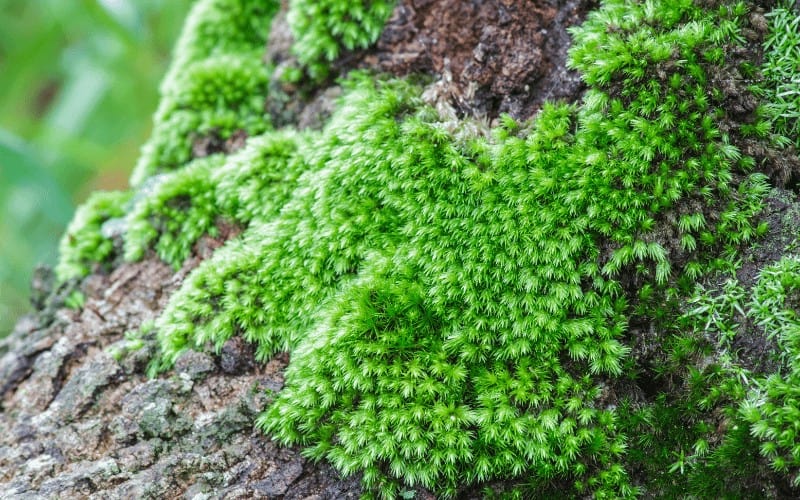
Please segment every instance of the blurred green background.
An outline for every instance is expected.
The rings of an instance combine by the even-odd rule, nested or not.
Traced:
[[[40,263],[55,264],[57,243],[76,206],[94,189],[124,189],[142,143],[146,140],[158,99],[158,85],[166,69],[172,48],[192,0],[0,0],[0,338],[9,331],[18,316],[27,310],[30,280],[34,266]]]

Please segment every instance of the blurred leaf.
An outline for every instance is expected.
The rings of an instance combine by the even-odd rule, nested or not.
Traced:
[[[39,193],[44,203],[40,207],[42,212],[48,214],[53,221],[67,221],[71,215],[72,205],[69,200],[69,196],[63,191],[45,166],[40,156],[26,143],[6,130],[0,129],[0,195],[12,193],[21,186],[35,186],[40,189]]]
[[[11,327],[13,319],[24,311],[28,292],[28,280],[33,266],[40,262],[54,264],[55,257],[54,237],[61,233],[73,210],[68,194],[60,187],[35,151],[23,141],[4,130],[0,130],[0,203],[4,215],[0,222],[0,318],[0,336]]]
[[[137,10],[133,3],[126,0],[83,0],[84,4],[96,22],[107,29],[127,45],[133,47],[137,46],[139,42],[141,33],[140,32],[141,27]]]
[[[88,65],[80,67],[80,71],[75,72],[62,88],[58,98],[47,118],[47,123],[53,130],[68,131],[74,134],[79,133],[83,130],[88,119],[104,96],[109,86],[109,77],[99,68]]]

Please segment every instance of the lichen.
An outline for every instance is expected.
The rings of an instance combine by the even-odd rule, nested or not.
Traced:
[[[155,325],[162,350],[152,372],[168,369],[186,349],[218,349],[236,334],[255,344],[261,361],[282,350],[292,353],[284,388],[257,423],[282,444],[302,444],[308,457],[328,460],[346,475],[360,471],[367,488],[393,498],[404,487],[426,487],[447,498],[464,486],[505,479],[539,486],[555,480],[569,481],[575,494],[617,498],[644,493],[709,492],[709,478],[721,470],[738,479],[752,473],[731,457],[747,452],[757,461],[758,449],[780,472],[800,465],[789,427],[796,409],[785,410],[798,376],[757,378],[726,353],[737,330],[730,325],[746,293],[732,283],[718,300],[697,287],[697,279],[728,268],[739,250],[769,229],[758,220],[768,188],[766,179],[732,142],[727,132],[759,137],[772,128],[762,112],[736,130],[711,75],[725,68],[728,52],[741,45],[749,7],[743,2],[707,9],[684,0],[607,1],[574,32],[569,65],[581,72],[588,89],[579,105],[548,104],[530,124],[506,118],[486,135],[455,125],[424,100],[422,83],[356,71],[341,82],[345,91],[337,110],[320,131],[272,130],[262,108],[269,73],[260,56],[275,4],[243,0],[202,0],[193,11],[166,82],[153,133],[132,180],[135,192],[111,196],[109,214],[95,201],[80,213],[62,250],[62,277],[86,274],[88,262],[107,260],[114,245],[98,233],[103,220],[125,216],[124,257],[137,260],[150,248],[172,265],[181,266],[202,234],[214,234],[222,220],[243,230],[190,273]],[[386,2],[307,2],[291,1],[289,20],[298,37],[295,53],[308,67],[375,40],[390,8]],[[647,376],[676,378],[681,388],[663,387],[645,399],[612,390],[638,378],[644,363],[634,352],[640,342],[630,324],[650,323],[664,335],[655,341],[659,372]],[[241,129],[249,135],[245,147],[235,152],[193,159],[192,142],[203,133],[226,139]],[[793,353],[794,319],[785,311],[786,293],[769,306],[782,350]],[[767,269],[752,296],[763,306],[776,279]],[[648,471],[646,483],[633,484],[632,470]],[[712,427],[724,415],[730,432]],[[714,351],[702,339],[715,335]],[[679,314],[690,303],[694,314]]]

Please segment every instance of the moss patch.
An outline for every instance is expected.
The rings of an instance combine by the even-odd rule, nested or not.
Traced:
[[[757,85],[767,100],[767,112],[773,118],[774,128],[777,133],[783,136],[783,141],[792,142],[800,148],[800,78],[797,73],[800,66],[800,7],[794,2],[784,0],[768,15],[770,30],[764,45],[765,49],[764,62],[762,69],[764,80]]]
[[[125,257],[137,260],[150,248],[178,267],[201,236],[228,222],[245,229],[189,275],[155,324],[162,352],[152,371],[169,368],[186,349],[219,349],[234,335],[253,343],[262,361],[283,350],[292,352],[284,389],[257,423],[283,444],[302,444],[308,457],[328,460],[346,474],[361,472],[365,486],[389,498],[408,487],[425,487],[451,498],[464,486],[502,480],[541,485],[563,480],[574,494],[613,498],[681,491],[713,493],[710,481],[723,470],[740,479],[728,489],[742,495],[762,469],[745,470],[733,459],[745,449],[758,466],[756,448],[781,473],[797,466],[791,415],[782,412],[793,393],[794,378],[756,378],[727,352],[737,331],[729,323],[745,307],[737,283],[708,298],[695,282],[711,270],[729,269],[738,251],[770,228],[758,221],[769,186],[753,159],[742,155],[730,136],[769,139],[769,121],[754,109],[737,129],[715,75],[730,71],[729,55],[746,43],[743,32],[751,22],[745,2],[706,8],[682,0],[606,2],[573,32],[570,62],[590,87],[580,105],[546,104],[532,123],[518,123],[508,117],[485,135],[469,121],[450,122],[425,100],[421,83],[353,72],[342,84],[345,96],[321,131],[271,130],[263,113],[269,70],[258,57],[275,6],[241,0],[204,0],[193,12],[166,83],[154,133],[134,176],[135,193],[121,196],[107,216],[92,204],[79,226],[89,237],[85,246],[64,245],[64,276],[85,273],[85,262],[106,259],[108,240],[95,238],[104,219],[125,215]],[[377,38],[389,4],[356,4],[362,14],[344,20],[341,9],[353,2],[304,3],[290,2],[289,23],[309,30],[294,49],[311,61],[336,57],[329,45],[362,46]],[[192,138],[207,133],[226,141],[241,130],[249,137],[242,149],[193,159]],[[786,315],[788,291],[771,302],[780,349],[793,350],[793,318]],[[752,311],[769,299],[772,271],[767,270],[754,290]],[[678,314],[692,294],[693,314]],[[654,333],[645,339],[639,328],[648,323]]]

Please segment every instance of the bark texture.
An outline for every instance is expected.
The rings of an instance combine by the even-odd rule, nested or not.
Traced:
[[[55,292],[43,302],[48,307],[20,321],[12,335],[0,343],[0,393],[3,402],[0,417],[0,488],[3,498],[198,498],[208,493],[220,498],[358,498],[360,491],[358,477],[341,480],[328,466],[309,463],[294,449],[280,448],[253,428],[252,422],[273,393],[281,389],[287,356],[280,356],[265,365],[254,362],[252,349],[238,338],[229,342],[218,358],[195,352],[187,353],[168,376],[150,380],[143,374],[155,344],[148,341],[133,353],[124,352],[124,334],[155,318],[169,295],[203,255],[198,255],[177,273],[155,259],[120,266],[108,275],[92,275],[80,285],[87,298],[80,311],[58,306],[64,297]],[[219,242],[204,240],[212,247]]]

